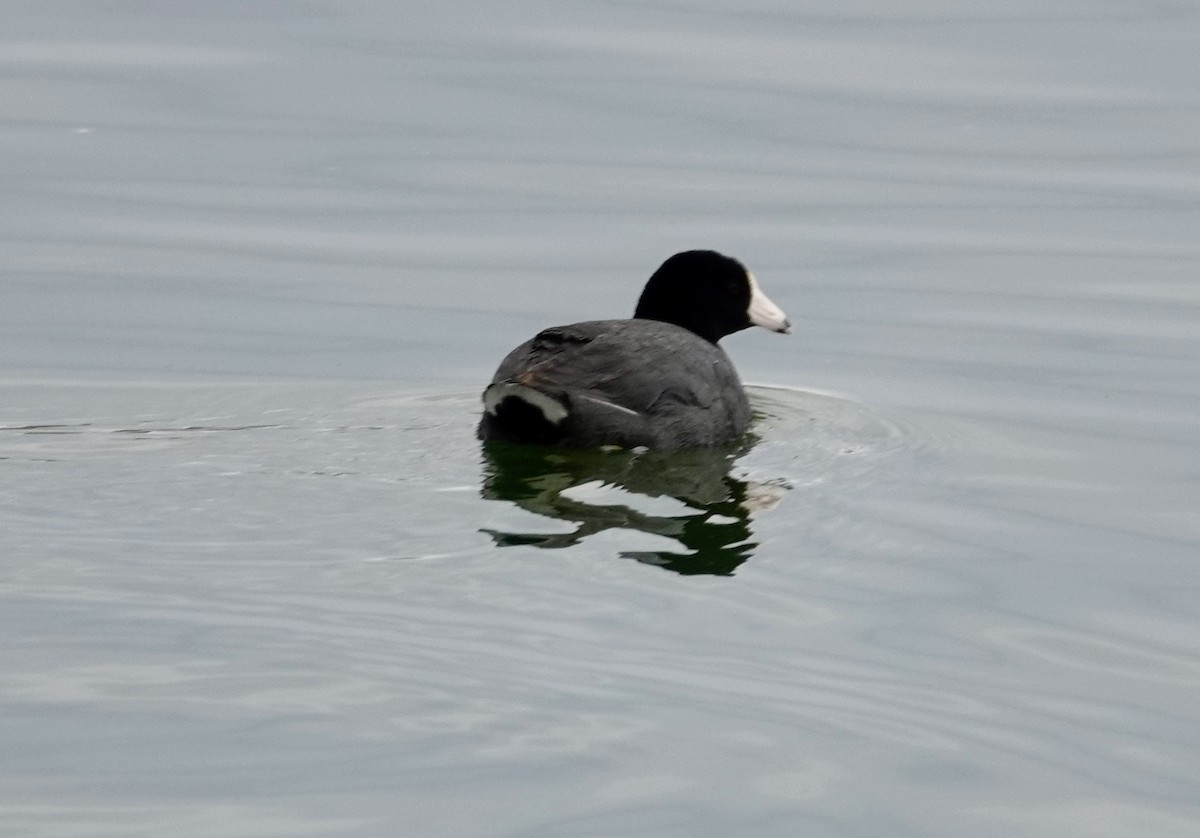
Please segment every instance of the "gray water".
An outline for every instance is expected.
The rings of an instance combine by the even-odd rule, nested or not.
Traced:
[[[0,45],[0,812],[4,836],[1130,836],[1200,835],[1200,61],[1200,4],[1096,3],[671,3],[93,2],[7,3]],[[495,454],[473,440],[479,393],[503,353],[544,325],[628,314],[644,279],[668,254],[698,246],[741,257],[797,326],[790,338],[753,330],[726,340],[760,416],[748,446],[729,455]]]

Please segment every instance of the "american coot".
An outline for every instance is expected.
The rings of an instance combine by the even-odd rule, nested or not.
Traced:
[[[651,276],[637,304],[633,319],[592,321],[546,329],[508,354],[483,394],[484,413],[477,432],[481,439],[583,447],[606,445],[663,449],[699,447],[732,442],[748,429],[751,413],[742,384],[729,358],[717,342],[724,336],[755,325],[788,334],[791,326],[783,312],[761,292],[753,275],[737,260],[712,251],[689,251],[673,255]]]

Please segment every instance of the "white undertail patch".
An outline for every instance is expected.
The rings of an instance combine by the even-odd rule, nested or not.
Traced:
[[[554,399],[530,387],[513,382],[498,382],[491,385],[484,391],[483,398],[485,411],[492,416],[496,415],[500,403],[508,398],[518,398],[540,411],[547,421],[555,425],[560,424],[568,415],[567,409]]]

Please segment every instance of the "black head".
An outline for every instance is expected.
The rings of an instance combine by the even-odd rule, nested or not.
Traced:
[[[760,291],[752,274],[737,260],[713,251],[695,250],[679,253],[667,259],[651,277],[641,295],[634,314],[635,318],[659,320],[679,325],[715,344],[723,337],[754,325],[783,333],[790,333],[790,325],[784,313]]]

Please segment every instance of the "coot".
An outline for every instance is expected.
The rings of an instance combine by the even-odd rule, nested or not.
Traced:
[[[674,449],[717,445],[734,441],[747,430],[752,415],[738,374],[718,340],[755,324],[779,333],[791,332],[786,315],[761,292],[753,275],[739,261],[713,251],[697,250],[674,254],[650,277],[631,319],[590,321],[546,329],[507,354],[483,395],[484,413],[477,431],[480,439],[578,447],[606,445]]]

